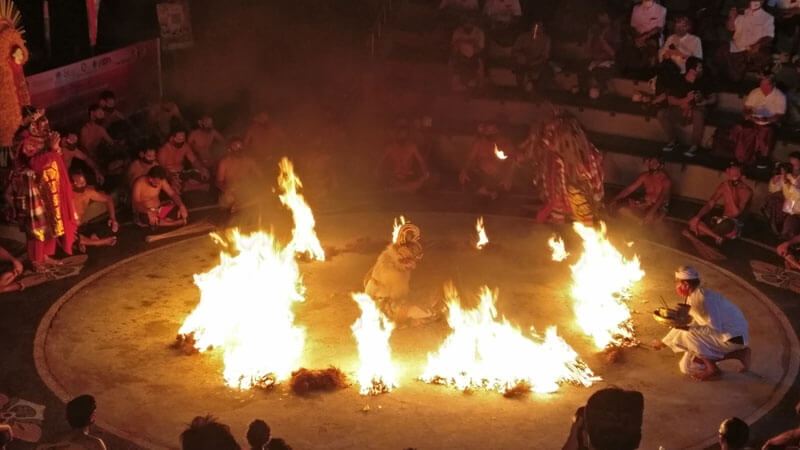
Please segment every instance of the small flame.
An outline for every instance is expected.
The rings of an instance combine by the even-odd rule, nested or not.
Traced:
[[[361,365],[357,373],[357,381],[360,386],[360,395],[374,395],[389,392],[398,385],[395,368],[391,359],[391,351],[389,340],[395,325],[379,310],[370,296],[364,293],[352,294],[353,299],[357,302],[362,312],[361,316],[351,327],[357,341],[360,361]]]
[[[445,292],[449,309],[448,323],[452,331],[436,353],[429,353],[427,365],[421,378],[425,382],[452,385],[459,389],[478,388],[505,392],[522,383],[529,385],[534,392],[543,393],[558,391],[559,383],[570,382],[588,386],[599,380],[571,347],[557,335],[556,327],[549,327],[543,337],[532,332],[530,338],[503,318],[498,318],[495,304],[497,293],[485,286],[481,289],[479,306],[473,310],[462,310],[457,292],[452,285],[446,285]]]
[[[292,234],[292,240],[287,247],[293,249],[294,253],[307,254],[312,260],[325,261],[325,254],[314,230],[315,222],[312,211],[304,199],[303,195],[296,191],[303,186],[300,179],[295,175],[292,162],[285,157],[279,162],[280,172],[278,183],[283,193],[279,197],[282,203],[291,210],[295,224]]]
[[[406,224],[406,220],[402,214],[399,218],[395,218],[394,221],[393,229],[392,240],[393,243],[397,243],[397,242],[399,235],[400,228],[405,224]]]
[[[223,375],[226,385],[236,388],[248,389],[266,378],[272,377],[276,383],[287,379],[298,366],[305,340],[305,330],[295,325],[292,308],[295,303],[304,301],[304,290],[294,253],[290,248],[281,249],[272,235],[262,232],[244,236],[235,229],[229,234],[230,245],[238,254],[224,250],[220,254],[220,263],[208,272],[194,275],[194,281],[200,290],[200,303],[185,320],[178,335],[194,334],[195,346],[201,353],[212,347],[220,347],[223,351],[224,368]],[[212,239],[222,240],[218,235]]]
[[[497,158],[501,160],[506,160],[508,157],[503,151],[498,148],[497,144],[495,144],[494,147],[494,153]]]
[[[476,228],[478,235],[478,242],[476,243],[476,247],[481,250],[489,241],[485,231],[483,217],[479,217],[476,224]]]
[[[577,263],[571,267],[573,280],[572,295],[574,302],[573,308],[579,325],[587,335],[591,336],[597,348],[602,349],[614,345],[618,346],[634,340],[630,308],[625,303],[630,297],[630,290],[634,284],[643,278],[646,273],[641,269],[638,257],[634,255],[632,259],[627,259],[607,240],[605,223],[601,222],[600,231],[575,222],[574,229],[583,239],[584,252]]]
[[[552,260],[560,262],[565,260],[570,254],[566,252],[564,242],[561,237],[554,234],[548,241],[548,244],[552,250]]]

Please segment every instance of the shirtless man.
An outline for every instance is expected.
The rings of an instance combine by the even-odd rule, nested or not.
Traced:
[[[88,450],[106,450],[106,446],[101,438],[95,436],[89,433],[90,426],[94,424],[96,416],[96,402],[93,396],[89,395],[82,395],[75,398],[68,403],[66,407],[66,417],[69,424],[72,429],[56,443],[37,446],[37,450],[75,449]]]
[[[138,225],[144,227],[148,226],[152,228],[178,226],[185,225],[188,218],[188,212],[179,195],[173,190],[168,181],[166,170],[160,166],[153,166],[147,174],[138,178],[134,183],[132,189],[132,203],[135,214],[135,220]],[[160,192],[164,193],[173,201],[162,203],[160,199]]]
[[[60,142],[61,153],[67,170],[70,171],[75,171],[79,168],[73,169],[71,168],[73,161],[76,160],[82,161],[94,174],[97,185],[104,185],[104,179],[103,175],[95,161],[91,158],[78,147],[78,136],[74,133],[70,132]]]
[[[166,170],[173,189],[179,193],[185,190],[207,190],[209,185],[202,183],[209,179],[209,172],[200,162],[190,147],[186,145],[186,132],[183,130],[174,130],[168,141],[158,150],[157,155],[158,163]],[[184,163],[185,159],[189,161],[195,172],[184,170]]]
[[[108,195],[98,191],[88,185],[84,175],[79,172],[72,172],[71,178],[73,193],[73,204],[78,224],[76,245],[81,252],[85,252],[87,246],[112,246],[116,244],[117,240],[116,236],[110,235],[107,232],[117,233],[119,225],[116,219],[114,200]],[[86,211],[91,202],[97,202],[105,204],[109,218],[107,222],[108,228],[103,228],[103,231],[94,231],[97,227],[93,225],[85,215]]]
[[[127,172],[127,178],[128,186],[131,187],[136,179],[146,174],[153,167],[158,165],[157,158],[157,153],[155,149],[146,147],[139,152],[138,158],[130,163]]]
[[[632,219],[642,224],[648,224],[662,219],[666,214],[670,193],[671,182],[664,170],[664,163],[662,159],[657,157],[650,157],[646,161],[648,171],[644,172],[630,185],[623,190],[613,199],[612,204],[618,206],[618,214]],[[644,199],[629,198],[634,193],[641,187],[644,187]],[[621,201],[628,200],[626,205],[620,205]]]
[[[700,236],[708,236],[714,239],[715,243],[719,245],[726,239],[737,239],[741,234],[743,223],[740,218],[745,211],[753,193],[752,189],[742,181],[741,165],[733,163],[725,170],[728,180],[721,183],[709,200],[689,222],[689,228],[683,232],[684,234],[693,233]],[[721,199],[724,207],[723,216],[712,216],[705,221],[701,221],[717,204]]]
[[[387,147],[377,164],[376,175],[383,185],[385,189],[391,192],[415,192],[421,188],[430,175],[427,166],[416,145],[409,137],[408,128],[402,127],[396,131],[394,140]]]
[[[212,145],[216,142],[223,142],[224,138],[214,127],[212,118],[208,115],[204,115],[197,121],[198,127],[191,132],[188,137],[189,144],[196,156],[204,167],[209,171],[215,166],[216,162],[211,152]]]
[[[495,150],[506,152],[512,150],[512,145],[500,137],[497,125],[493,123],[485,123],[478,126],[478,135],[473,143],[465,164],[459,175],[459,181],[462,186],[475,179],[476,188],[479,195],[486,196],[492,199],[496,199],[501,191],[506,191],[510,190],[512,178],[512,167],[510,161],[501,160]]]
[[[216,177],[216,185],[221,192],[219,201],[222,207],[228,208],[232,211],[242,206],[242,193],[239,188],[246,185],[247,178],[251,175],[262,175],[261,169],[253,159],[247,155],[243,154],[243,141],[239,138],[233,138],[230,143],[227,149],[227,155],[220,160],[217,170]]]
[[[80,129],[80,141],[82,146],[95,161],[102,161],[101,155],[103,146],[110,147],[115,143],[103,126],[105,118],[105,113],[101,106],[97,104],[93,104],[88,108],[89,116],[89,121]]]

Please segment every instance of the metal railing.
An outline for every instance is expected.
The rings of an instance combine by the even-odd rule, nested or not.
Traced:
[[[367,41],[367,45],[371,58],[375,56],[376,45],[379,43],[383,36],[384,30],[391,10],[393,5],[393,0],[384,0],[380,7],[378,15],[370,31]]]

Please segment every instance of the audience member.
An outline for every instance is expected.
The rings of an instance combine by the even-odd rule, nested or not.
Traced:
[[[154,166],[158,165],[157,157],[157,153],[155,149],[151,147],[144,147],[138,154],[138,158],[131,162],[127,171],[127,186],[131,187],[136,179],[145,174]]]
[[[747,423],[737,417],[731,417],[723,421],[720,425],[718,435],[718,441],[720,446],[720,450],[745,450],[749,440],[749,427]]]
[[[157,165],[151,168],[146,175],[139,177],[132,185],[132,204],[135,215],[135,223],[142,227],[149,227],[153,228],[185,225],[188,218],[188,212],[181,199],[180,195],[172,189],[167,179],[167,171],[162,167]],[[172,202],[162,202],[160,196],[162,192],[170,198]]]
[[[513,52],[515,59],[514,73],[518,87],[528,92],[532,91],[535,85],[548,67],[551,49],[551,40],[545,31],[543,25],[540,21],[535,21],[532,26],[530,32],[525,32],[519,35],[516,40],[513,47]]]
[[[510,190],[512,178],[512,167],[510,162],[500,159],[498,152],[510,152],[513,147],[508,141],[500,136],[498,126],[491,121],[478,126],[478,134],[472,145],[464,165],[459,175],[459,181],[462,186],[471,183],[478,195],[492,199],[496,199],[500,193]]]
[[[243,141],[239,138],[233,138],[228,146],[226,155],[220,160],[216,174],[216,185],[220,192],[219,201],[220,205],[233,211],[242,207],[246,202],[246,193],[243,188],[253,185],[253,175],[262,175],[261,170],[257,163],[243,151]]]
[[[664,170],[664,161],[657,157],[651,157],[646,159],[647,171],[641,173],[633,183],[624,189],[613,199],[612,204],[619,206],[617,212],[626,217],[631,218],[643,224],[647,224],[663,219],[668,209],[670,194],[671,180]],[[638,198],[630,198],[640,187],[644,188],[644,195]],[[623,200],[627,200],[625,205],[620,204]]]
[[[464,15],[461,20],[460,24],[453,32],[451,40],[451,53],[458,52],[461,44],[467,42],[471,44],[476,54],[480,54],[483,52],[485,45],[485,35],[482,29],[476,25],[474,17],[470,15]]]
[[[409,136],[408,125],[404,123],[398,126],[391,141],[386,147],[378,162],[376,169],[376,175],[383,188],[391,192],[416,192],[422,187],[430,175],[426,161],[421,155],[416,143]]]
[[[247,432],[246,437],[251,450],[264,450],[266,445],[270,440],[270,433],[271,435],[270,427],[262,420],[257,419],[250,423]]]
[[[788,39],[787,45],[781,45],[782,48],[792,53],[797,49],[798,40],[800,31],[800,0],[768,0],[766,6],[770,7],[775,19],[776,37],[780,35],[779,39],[784,38]]]
[[[105,118],[105,113],[102,107],[98,104],[93,104],[88,108],[89,116],[89,121],[80,129],[80,142],[82,147],[94,161],[105,161],[103,153],[109,151],[114,142],[103,125]]]
[[[747,71],[762,72],[771,64],[771,46],[774,35],[774,17],[762,9],[763,0],[750,0],[747,8],[742,15],[734,7],[730,10],[726,25],[729,31],[734,33],[728,46],[721,46],[716,56],[717,65],[724,77],[734,82],[740,82]]]
[[[643,420],[644,398],[639,391],[627,391],[613,387],[599,390],[590,396],[585,406],[580,407],[575,413],[569,436],[561,449],[566,450],[634,450],[638,448],[641,440],[641,429]]]
[[[274,438],[269,441],[266,447],[267,450],[292,450],[292,447],[287,444],[284,439],[280,438]]]
[[[654,0],[643,0],[633,7],[630,23],[631,33],[625,43],[620,63],[624,72],[634,71],[641,75],[652,76],[652,72],[658,62],[658,55],[666,18],[666,9]]]
[[[782,207],[782,211],[785,217],[779,230],[779,234],[782,239],[789,239],[800,233],[800,152],[794,152],[789,156],[790,171],[784,175],[782,190],[784,201]]]
[[[456,92],[479,89],[483,87],[484,83],[484,66],[482,57],[476,51],[473,43],[467,41],[463,41],[458,44],[456,51],[452,53],[448,64],[450,73],[450,78],[451,89]]]
[[[689,57],[694,57],[699,59],[703,59],[702,44],[699,37],[690,33],[691,27],[691,22],[687,16],[678,16],[675,20],[674,33],[667,38],[659,52],[659,59],[663,62],[670,61],[677,66],[682,74],[686,72],[686,63]]]
[[[13,282],[23,273],[23,266],[21,261],[13,256],[4,248],[0,246],[0,267],[3,267],[0,270],[0,293],[25,289],[20,282]],[[0,439],[0,444],[2,443],[2,439]],[[0,445],[0,449],[2,449],[2,445]]]
[[[742,181],[741,165],[733,163],[726,170],[727,180],[721,183],[708,201],[689,222],[689,228],[684,233],[692,232],[696,235],[712,237],[718,246],[726,239],[736,239],[740,237],[744,224],[741,218],[744,213],[753,194],[753,190]],[[723,204],[723,214],[719,216],[707,216],[720,200]]]
[[[798,427],[779,434],[771,438],[764,443],[762,450],[771,450],[775,449],[792,448],[789,446],[795,446],[800,445],[800,427]]]
[[[81,395],[68,402],[66,406],[66,418],[72,430],[55,443],[37,446],[37,449],[46,450],[69,449],[92,450],[106,450],[106,446],[102,439],[94,435],[90,434],[90,426],[95,423],[96,411],[96,402],[93,396],[89,395]]]
[[[197,122],[198,127],[190,132],[188,139],[189,145],[203,167],[210,171],[216,166],[216,159],[212,153],[212,146],[216,143],[220,143],[224,142],[224,137],[214,128],[213,119],[208,115],[203,115]]]
[[[113,235],[119,230],[119,225],[116,219],[114,200],[108,195],[98,191],[93,187],[88,185],[82,172],[72,172],[71,176],[73,195],[73,201],[76,218],[78,224],[77,235],[77,244],[79,251],[85,252],[87,246],[114,246],[118,239]],[[98,226],[92,220],[100,215],[90,217],[85,214],[91,202],[96,202],[104,204],[108,215],[107,226]]]
[[[186,145],[186,132],[182,129],[175,129],[171,134],[169,140],[163,144],[157,153],[157,158],[159,165],[163,167],[167,172],[170,183],[175,191],[179,193],[192,190],[207,190],[208,186],[205,182],[209,177],[209,172],[200,162],[190,147]],[[191,165],[193,169],[187,170],[184,165],[187,160]]]
[[[499,24],[508,25],[517,20],[521,17],[522,12],[519,0],[486,0],[483,7],[483,13],[492,24]]]
[[[94,176],[97,185],[103,185],[105,180],[102,172],[96,162],[78,147],[78,136],[70,131],[62,141],[60,146],[63,161],[68,172],[80,171],[83,172],[90,170]]]
[[[734,154],[737,161],[743,164],[751,164],[755,162],[759,168],[765,168],[775,139],[775,128],[786,112],[786,99],[782,92],[775,87],[775,82],[772,76],[766,74],[761,77],[760,85],[749,93],[744,102],[744,121],[734,127],[731,131],[731,138],[736,143]]]
[[[765,218],[774,234],[780,236],[782,232],[787,215],[783,210],[785,200],[784,191],[785,185],[788,181],[787,176],[792,173],[792,166],[788,163],[776,163],[773,174],[768,183],[768,194],[761,209],[762,214]]]
[[[236,441],[227,425],[218,422],[214,417],[208,415],[206,416],[198,416],[194,418],[188,428],[181,433],[180,437],[182,450],[240,450],[241,448]]]
[[[587,92],[591,98],[595,99],[608,90],[608,82],[613,76],[615,72],[615,60],[620,43],[619,30],[614,27],[607,11],[602,10],[597,13],[596,20],[589,29],[585,46],[590,57],[586,67],[578,73],[579,85],[572,93],[576,93],[580,91]]]
[[[103,127],[107,129],[116,122],[121,121],[126,121],[125,117],[116,107],[116,97],[114,92],[110,90],[105,90],[100,94],[99,101],[99,106],[104,110],[104,117],[102,121]]]

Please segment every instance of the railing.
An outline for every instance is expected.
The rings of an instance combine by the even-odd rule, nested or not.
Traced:
[[[379,43],[383,35],[384,29],[389,16],[389,13],[392,8],[393,0],[384,0],[381,5],[378,15],[370,31],[367,41],[367,45],[371,58],[375,56],[376,45]]]

